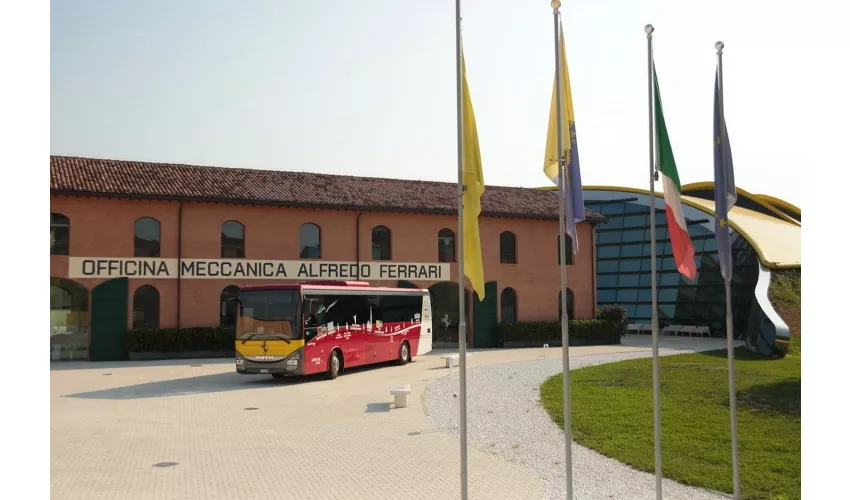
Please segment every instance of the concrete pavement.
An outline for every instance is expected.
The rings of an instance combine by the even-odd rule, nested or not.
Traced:
[[[232,360],[206,360],[112,363],[55,363],[51,371],[51,495],[58,499],[230,499],[289,498],[308,499],[459,498],[459,446],[456,438],[437,430],[421,404],[422,391],[430,381],[449,372],[436,351],[405,366],[384,365],[352,370],[333,381],[316,378],[274,380],[269,377],[237,375]],[[543,498],[544,481],[530,470],[469,447],[470,497],[476,499]],[[559,348],[474,351],[468,366],[561,356]],[[629,336],[628,345],[571,348],[571,356],[646,350],[646,338]],[[406,408],[394,409],[389,389],[395,383],[410,383],[412,391]],[[723,340],[664,339],[664,346],[689,350],[692,343],[714,342],[722,349]]]

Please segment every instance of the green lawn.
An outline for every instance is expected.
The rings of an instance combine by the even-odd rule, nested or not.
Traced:
[[[749,499],[799,499],[801,495],[801,360],[800,337],[793,337],[788,355],[781,359],[763,358],[741,348],[737,349],[735,366],[738,398],[739,455],[743,497]],[[726,351],[722,351],[661,357],[662,464],[664,476],[683,483],[731,493],[732,481]],[[573,434],[576,441],[617,460],[642,470],[654,472],[652,381],[651,359],[638,359],[585,368],[571,372]],[[562,376],[558,374],[541,385],[541,401],[554,420],[563,428]]]

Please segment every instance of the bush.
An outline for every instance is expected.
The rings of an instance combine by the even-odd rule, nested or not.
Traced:
[[[542,321],[538,322],[501,323],[498,328],[499,336],[502,342],[521,342],[536,343],[541,342],[552,343],[561,341],[561,324],[557,321]],[[580,340],[582,344],[609,344],[617,340],[618,328],[614,322],[606,320],[592,319],[588,320],[569,320],[569,337],[571,342]]]
[[[195,327],[191,328],[137,329],[128,331],[127,338],[127,352],[160,352],[164,353],[173,352],[202,351],[233,351],[235,338],[233,328],[211,327]]]
[[[611,322],[619,332],[621,337],[626,335],[628,324],[627,312],[624,307],[614,304],[607,304],[597,308],[596,319]]]

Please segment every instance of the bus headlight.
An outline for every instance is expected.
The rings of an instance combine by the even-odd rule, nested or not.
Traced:
[[[244,365],[245,363],[244,357],[237,351],[236,353],[235,351],[235,361],[236,365]]]
[[[286,365],[287,369],[294,369],[298,367],[300,358],[300,351],[297,351],[291,355],[286,361]]]

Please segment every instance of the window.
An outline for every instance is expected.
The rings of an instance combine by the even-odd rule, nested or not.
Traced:
[[[134,257],[161,257],[160,223],[155,219],[148,217],[144,217],[135,221],[134,226]]]
[[[506,264],[517,264],[516,249],[516,236],[510,231],[501,232],[500,239],[500,262]]]
[[[455,233],[449,229],[441,229],[438,234],[438,262],[455,262]]]
[[[642,245],[638,244],[631,244],[629,245],[624,245],[620,248],[622,248],[622,257],[640,257],[642,254]]]
[[[597,272],[601,273],[618,272],[619,260],[604,260],[597,263]]]
[[[383,296],[374,296],[366,297],[367,307],[371,307],[370,317],[374,325],[375,321],[382,321],[382,323],[388,323],[411,322],[416,320],[417,316],[421,314],[423,301],[423,296],[419,295],[387,295]]]
[[[598,275],[597,280],[597,287],[616,287],[619,274],[608,274],[606,275]]]
[[[230,299],[236,299],[239,295],[239,287],[231,284],[223,289],[220,295],[220,326],[227,327],[233,327],[236,323],[237,310],[238,304],[235,300],[227,300]]]
[[[321,231],[319,227],[312,223],[305,223],[300,227],[299,236],[300,247],[299,254],[299,258],[304,259],[321,259]]]
[[[616,290],[599,290],[597,296],[599,303],[611,303],[616,302]]]
[[[154,287],[150,285],[144,285],[136,289],[133,296],[133,329],[154,329],[159,328],[159,318],[160,298],[158,290]]]
[[[658,290],[658,302],[676,302],[677,298],[677,292],[678,292],[677,288],[665,288]]]
[[[516,292],[511,288],[505,288],[501,294],[501,322],[506,323],[517,323],[517,315]]]
[[[644,230],[638,229],[631,230],[626,230],[622,232],[622,241],[625,243],[638,242],[642,242],[644,239]]]
[[[568,234],[564,234],[564,249],[566,257],[566,265],[573,265],[573,251],[572,238]],[[559,236],[557,241],[558,247],[558,263],[560,266],[561,262],[560,251],[561,251],[560,246],[561,239]]]
[[[568,319],[575,319],[574,312],[574,293],[568,289],[567,292],[567,311]],[[563,312],[562,307],[562,295],[560,291],[558,297],[558,302],[559,322]]]
[[[619,275],[619,279],[618,286],[623,287],[634,287],[639,286],[639,281],[640,275],[636,274],[623,274]]]
[[[621,243],[623,231],[599,231],[597,234],[597,242],[602,244],[609,243]]]
[[[647,215],[629,215],[624,218],[624,227],[628,228],[631,227],[637,227],[644,228],[647,224]]]
[[[621,253],[621,245],[610,245],[608,246],[598,246],[597,251],[597,258],[613,258],[620,257]]]
[[[372,229],[372,260],[391,260],[391,234],[389,229],[383,226],[377,226]]]
[[[624,259],[620,261],[619,272],[635,272],[640,271],[641,265],[641,259]]]
[[[304,297],[312,302],[311,308],[308,312],[308,318],[305,334],[308,342],[318,334],[318,328],[325,325],[331,331],[335,326],[344,325],[366,325],[370,320],[370,304],[365,295],[328,295],[326,296],[312,296]],[[307,305],[304,310],[307,311]]]
[[[51,255],[69,255],[70,222],[67,216],[57,213],[51,213],[51,220],[50,224],[51,236]]]
[[[245,258],[245,246],[244,227],[241,223],[234,221],[227,221],[222,224],[221,229],[221,258]]]

